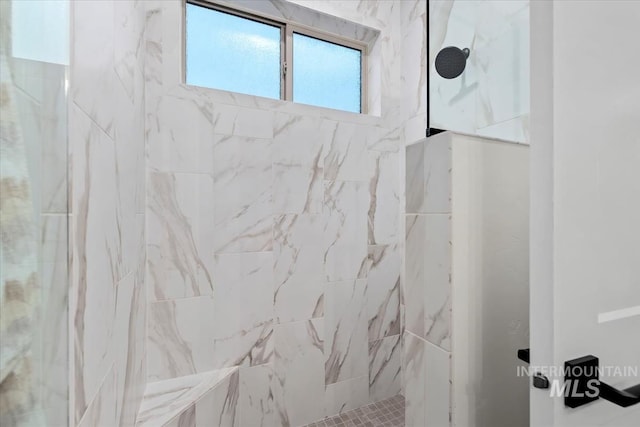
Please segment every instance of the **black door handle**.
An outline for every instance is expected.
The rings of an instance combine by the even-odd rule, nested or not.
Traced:
[[[640,384],[627,388],[623,390],[619,390],[601,381],[599,388],[600,392],[599,397],[623,407],[631,406],[640,402]]]
[[[599,398],[606,400],[622,407],[628,407],[640,403],[640,384],[621,390],[599,380],[599,359],[594,356],[590,355],[565,362],[565,384],[569,381],[569,385],[574,390],[580,391],[580,396],[574,396],[570,393],[565,398],[565,405],[573,408],[578,407],[595,400]],[[517,357],[527,363],[530,363],[530,349],[519,349],[517,352]],[[598,391],[590,395],[584,392],[589,389]]]
[[[595,400],[601,398],[620,406],[625,407],[640,403],[640,384],[628,388],[623,390],[619,390],[599,379],[599,359],[591,354],[580,358],[575,359],[565,362],[565,384],[570,384],[574,390],[583,391],[591,389],[592,393],[579,393],[574,396],[572,392],[565,396],[565,406],[575,408]]]

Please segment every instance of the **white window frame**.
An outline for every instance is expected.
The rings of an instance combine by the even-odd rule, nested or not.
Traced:
[[[186,5],[190,4],[229,14],[280,28],[281,33],[280,86],[280,99],[293,102],[293,34],[296,33],[330,43],[360,51],[361,55],[360,74],[360,114],[367,114],[367,71],[368,45],[362,42],[350,39],[323,31],[288,20],[273,18],[257,13],[206,0],[184,0],[183,5],[183,68],[183,80],[186,85]]]

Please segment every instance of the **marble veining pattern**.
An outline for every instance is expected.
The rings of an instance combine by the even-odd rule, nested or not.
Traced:
[[[272,195],[273,191],[272,176],[272,140],[230,135],[215,135],[214,140],[214,188],[213,192],[214,208],[214,249],[217,253],[232,252],[267,251],[272,250]]]
[[[155,381],[189,375],[214,369],[214,345],[213,334],[207,332],[208,325],[214,325],[214,300],[212,296],[197,297],[149,303],[148,346],[147,372],[149,380]]]
[[[195,416],[195,410],[191,410],[204,395],[214,395],[219,387],[222,393],[229,391],[229,385],[233,378],[238,376],[238,368],[228,368],[149,383],[147,386],[137,419],[136,425],[141,427],[162,426],[175,418],[181,419],[181,425],[190,425],[187,420],[191,419],[191,411]],[[213,424],[199,424],[203,425],[215,425]],[[186,411],[187,415],[183,416]]]
[[[152,301],[160,301],[170,299],[209,295],[213,295],[212,252],[213,225],[211,219],[213,215],[213,180],[211,176],[202,174],[168,173],[150,172],[149,177],[148,223],[149,237],[147,244],[149,263],[149,275]]]
[[[298,214],[276,216],[274,227],[274,249],[273,253],[274,265],[274,302],[275,318],[278,323],[322,317],[324,313],[324,271],[322,242],[323,224],[322,215]]]
[[[69,394],[72,425],[112,425],[133,426],[143,394],[147,376],[145,324],[147,320],[146,257],[145,166],[145,58],[142,52],[145,29],[146,8],[144,2],[73,2],[70,7],[73,36],[70,63],[68,122],[69,132],[69,201],[70,281],[69,308],[72,325],[71,378]]]
[[[276,411],[276,425],[291,426],[302,425],[324,417],[325,375],[324,341],[325,337],[324,322],[320,319],[313,319],[308,321],[288,323],[276,326],[275,333],[274,386],[273,392]]]
[[[276,411],[274,399],[274,369],[273,364],[264,364],[254,367],[240,367],[240,371],[239,409],[239,425],[242,427],[262,426],[267,427],[276,425]]]
[[[216,281],[213,314],[213,321],[208,330],[214,343],[213,358],[215,368],[235,366],[256,366],[271,362],[273,355],[274,284],[273,256],[271,252],[248,252],[240,253],[218,254],[214,256],[214,274]]]
[[[451,421],[450,409],[451,401],[452,283],[452,219],[451,213],[452,187],[451,183],[452,163],[451,137],[449,133],[444,133],[419,142],[406,148],[407,162],[405,181],[407,188],[405,224],[404,314],[405,326],[403,333],[403,380],[401,387],[406,398],[406,425],[449,425]]]
[[[365,277],[366,272],[364,269],[367,253],[367,215],[369,194],[365,183],[353,181],[325,181],[325,226],[323,234],[325,275],[327,281],[338,281]]]
[[[401,335],[395,335],[375,341],[369,343],[369,395],[371,401],[379,401],[396,395],[401,392],[402,370],[402,342]]]
[[[331,384],[341,381],[367,375],[366,365],[360,362],[367,356],[367,336],[366,332],[367,324],[365,298],[367,282],[363,279],[349,281],[328,283],[325,288],[326,305],[325,320],[325,331],[332,331],[326,337],[324,344],[325,364],[325,384]]]
[[[443,388],[450,358],[449,199],[446,150],[441,144],[418,148],[418,158],[404,152],[403,146],[424,136],[426,105],[426,73],[433,70],[427,61],[425,1],[241,1],[245,5],[369,43],[370,115],[360,115],[184,85],[181,79],[181,4],[177,1],[150,1],[72,3],[73,27],[69,119],[71,166],[70,204],[72,357],[71,418],[76,425],[132,425],[146,381],[169,380],[225,367],[238,367],[218,393],[206,393],[207,404],[187,406],[171,425],[300,425],[383,398],[403,387],[407,396],[407,422],[423,426],[429,416],[421,402],[429,398],[434,422],[445,422],[446,399],[417,380],[431,374]],[[527,2],[433,2],[431,59],[442,45],[474,43],[464,79],[432,85],[434,124],[445,127],[454,115],[467,131],[518,141],[527,140],[526,61],[504,63],[496,53],[508,48],[525,58]],[[59,181],[47,184],[45,201],[55,213],[61,208]],[[420,183],[418,194],[407,194],[405,217],[404,188]],[[505,83],[504,74],[515,74],[519,79]],[[401,275],[403,248],[406,252],[406,270]],[[405,370],[405,385],[398,380],[398,370]],[[471,30],[462,24],[467,19],[477,23]],[[410,177],[403,180],[405,156]]]
[[[368,342],[375,341],[386,337],[400,334],[400,292],[400,274],[402,259],[402,253],[398,245],[390,245],[386,246],[369,246],[369,264],[367,283],[366,296],[368,327]]]
[[[333,24],[332,31],[352,36],[371,44],[371,91],[369,99],[371,115],[359,115],[245,95],[184,85],[179,74],[181,13],[179,2],[147,1],[144,47],[147,168],[150,183],[147,193],[148,218],[147,267],[150,274],[147,380],[157,381],[228,367],[239,367],[237,414],[224,420],[243,426],[300,425],[386,397],[397,390],[398,347],[401,328],[401,248],[403,237],[401,168],[403,139],[400,88],[400,7],[385,1],[325,2],[280,2],[242,2],[247,7],[268,10],[276,16],[305,19],[299,12],[305,10],[316,28],[329,25],[336,16],[360,25]],[[196,406],[171,422],[190,426],[202,411]]]

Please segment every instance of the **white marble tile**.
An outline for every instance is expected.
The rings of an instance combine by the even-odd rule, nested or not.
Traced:
[[[425,392],[424,396],[425,418],[425,425],[444,426],[450,425],[451,419],[450,413],[451,407],[451,403],[450,399],[451,395],[451,356],[449,352],[444,351],[440,348],[426,342],[424,355],[425,363]]]
[[[324,179],[330,181],[366,181],[368,173],[367,152],[367,137],[368,127],[360,126],[348,123],[339,122],[335,132],[328,143],[324,160]]]
[[[216,386],[212,392],[213,396],[209,397],[205,402],[196,402],[196,411],[197,425],[212,425],[223,427],[238,427],[240,419],[239,404],[239,371],[236,370],[224,379],[221,383]]]
[[[367,404],[369,400],[368,376],[362,376],[360,377],[346,380],[326,385],[325,400],[325,416],[333,416],[351,410],[356,409]]]
[[[146,5],[142,2],[116,2],[114,6],[114,21],[115,25],[114,34],[114,69],[119,81],[125,89],[132,102],[141,105],[143,100],[144,84],[143,70],[144,66],[144,58],[142,54],[144,43]]]
[[[152,170],[166,172],[213,173],[214,118],[213,105],[211,101],[204,99],[185,99],[169,96],[162,96],[154,106],[153,115],[147,117],[147,125],[148,139],[154,142],[148,146],[148,167]]]
[[[337,123],[317,117],[279,113],[275,116],[274,129],[273,163],[274,183],[274,213],[322,213],[323,194],[324,160],[323,151],[335,132]]]
[[[445,133],[430,138],[425,142],[424,161],[424,187],[425,195],[422,213],[442,213],[451,212],[451,141],[449,133]]]
[[[252,367],[244,367],[240,368],[239,416],[239,421],[240,427],[275,427],[275,410],[273,388],[274,374],[273,365],[268,364]]]
[[[425,143],[422,141],[406,147],[405,180],[406,206],[405,213],[418,213],[422,211],[426,194],[425,193],[425,176],[424,159]]]
[[[418,0],[409,0],[400,3],[402,45],[401,50],[401,78],[403,85],[403,108],[405,117],[412,117],[418,114],[426,115],[427,109],[426,82],[427,63],[426,28],[426,2]]]
[[[117,377],[117,402],[119,425],[124,426],[133,426],[136,420],[137,412],[145,390],[147,355],[146,351],[147,301],[145,278],[145,267],[146,263],[145,250],[144,215],[136,214],[138,243],[137,252],[134,257],[137,265],[133,272],[119,283],[116,294],[117,300],[115,319],[114,346],[118,351],[115,358]]]
[[[72,4],[72,20],[74,28],[74,36],[72,40],[71,59],[71,74],[70,97],[76,105],[92,118],[103,131],[113,138],[114,132],[113,125],[114,121],[116,104],[113,96],[117,77],[113,70],[114,50],[114,34],[115,30],[114,19],[114,2],[80,2]]]
[[[196,404],[192,405],[180,414],[164,425],[163,427],[196,427]]]
[[[451,342],[451,288],[450,281],[451,267],[450,218],[449,214],[429,214],[425,215],[407,215],[406,268],[406,329],[418,336],[431,342],[449,351]]]
[[[370,194],[369,198],[368,225],[368,243],[372,245],[391,244],[396,243],[400,240],[399,233],[400,201],[400,188],[399,157],[397,153],[391,152],[382,153],[373,151],[369,151],[370,172],[369,189]]]
[[[426,217],[423,215],[406,215],[405,270],[403,298],[405,302],[405,329],[419,336],[424,336],[424,318],[425,314],[424,299],[424,289],[426,285],[425,279],[426,271],[424,260],[426,228]]]
[[[274,237],[273,263],[275,284],[274,291],[274,301],[275,318],[278,323],[311,319],[323,316],[324,312],[323,298],[324,294],[324,282],[323,267],[324,263],[322,242],[323,224],[323,219],[321,215],[284,215],[275,218]]]
[[[273,164],[273,187],[275,190],[273,195],[274,209],[274,213],[278,214],[295,213],[307,213],[316,214],[321,213],[322,209],[323,184],[322,177],[322,167],[317,165],[310,167],[295,165],[289,165]]]
[[[137,426],[142,427],[160,426],[192,407],[201,398],[206,395],[213,395],[213,390],[220,386],[228,390],[229,378],[237,373],[237,367],[204,372],[193,375],[182,376],[161,381],[151,382],[147,385],[137,418]],[[202,424],[206,426],[215,424]]]
[[[425,114],[420,113],[406,120],[404,124],[404,140],[406,144],[409,144],[425,138],[427,125],[427,118]],[[430,123],[431,127],[435,127],[434,123]]]
[[[74,277],[70,315],[74,320],[74,338],[75,342],[74,365],[75,421],[79,420],[90,400],[96,393],[113,362],[113,349],[110,344],[113,333],[113,321],[115,302],[115,284],[123,277],[118,216],[117,172],[114,142],[80,110],[73,106],[70,110],[70,142],[74,158],[72,178],[74,182],[71,223],[74,238],[70,240],[73,259],[85,261],[73,263],[71,273]]]
[[[375,341],[391,335],[396,335],[400,333],[400,276],[402,264],[402,253],[398,245],[388,245],[384,246],[369,246],[369,267],[367,279],[366,301],[367,307],[368,333],[368,341]]]
[[[122,275],[130,274],[135,268],[136,257],[134,252],[137,250],[136,213],[144,213],[144,175],[139,172],[144,169],[144,152],[145,148],[144,135],[143,106],[140,102],[135,106],[128,97],[122,85],[118,83],[113,94],[117,103],[117,109],[113,128],[116,154],[118,209],[118,220],[121,237],[121,247],[123,263],[122,268]]]
[[[368,374],[367,363],[367,325],[366,302],[365,298],[367,283],[364,279],[348,281],[326,283],[325,288],[325,312],[324,325],[326,336],[324,344],[325,364],[325,383],[329,384],[362,376]]]
[[[274,351],[274,339],[273,335],[274,329],[273,321],[270,319],[257,324],[247,329],[236,332],[226,331],[221,332],[226,336],[216,337],[214,343],[213,363],[215,367],[240,366],[255,366],[268,363],[273,359]]]
[[[214,210],[213,181],[211,175],[199,174],[174,174],[153,172],[149,174],[148,207],[148,273],[151,300],[155,301],[213,294],[212,262],[213,258],[213,222]]]
[[[251,138],[272,139],[274,135],[274,112],[252,108],[245,108],[228,105],[216,104],[214,110],[214,130],[216,134],[220,134]]]
[[[149,304],[148,345],[148,357],[147,361],[148,381],[155,381],[202,372],[214,369],[214,343],[212,327],[214,323],[214,299],[210,296],[203,296],[169,301],[154,302]]]
[[[216,367],[223,367],[244,365],[251,366],[267,363],[272,359],[272,335],[274,286],[272,256],[272,252],[256,252],[252,253],[215,254],[214,274],[216,278],[213,319],[215,344],[214,358]]]
[[[144,132],[142,36],[144,32],[144,6],[141,2],[99,3],[82,2],[72,5],[72,31],[74,35],[70,71],[68,120],[49,113],[43,125],[52,138],[42,151],[44,171],[57,174],[47,179],[42,200],[48,212],[67,210],[64,194],[68,189],[71,214],[69,225],[72,288],[69,297],[74,329],[69,397],[72,402],[71,422],[86,425],[133,425],[145,382],[145,348],[146,298],[144,279],[145,261],[144,158],[145,136]],[[70,186],[62,185],[60,179],[66,175],[66,148],[64,158],[54,152],[64,129],[55,125],[62,122],[68,125]],[[47,108],[60,108],[64,99],[64,86],[60,84],[47,102]]]
[[[369,343],[369,401],[374,402],[395,396],[401,392],[402,370],[402,335],[394,335],[375,341]]]
[[[365,263],[367,248],[367,213],[369,206],[369,196],[366,183],[333,181],[325,183],[324,215],[326,220],[323,238],[325,267],[325,276],[328,281],[346,280],[364,277],[366,273],[363,269]]]
[[[425,232],[424,263],[425,267],[424,300],[424,338],[432,343],[450,351],[451,341],[451,220],[450,215],[445,215],[426,215]]]
[[[274,400],[277,413],[276,418],[276,425],[291,426],[304,425],[324,417],[325,380],[324,335],[323,319],[313,319],[313,320],[276,325],[275,331],[274,392]]]
[[[272,141],[267,139],[256,139],[244,137],[216,135],[214,150],[214,192],[215,208],[214,247],[216,252],[243,252],[272,250],[272,240]]]
[[[77,427],[108,426],[113,426],[117,425],[116,410],[116,375],[113,366],[103,379],[101,386],[93,399],[88,405],[86,411],[82,417],[77,423]]]
[[[241,331],[273,318],[273,280],[272,257],[271,251],[250,253],[222,254],[215,255],[214,268],[214,274],[216,278],[215,291],[215,302],[214,325],[224,325],[223,331]],[[243,310],[237,310],[240,306]]]
[[[425,389],[428,379],[426,376],[425,341],[406,331],[404,337],[403,356],[403,367],[405,382],[405,424],[408,426],[426,426],[425,409]]]
[[[402,144],[402,137],[401,128],[397,127],[393,127],[391,128],[375,128],[370,130],[366,133],[367,147],[369,150],[385,152],[398,152]]]
[[[403,138],[400,128],[400,61],[392,61],[401,45],[400,6],[390,2],[316,3],[309,5],[380,29],[380,42],[372,50],[385,64],[372,70],[372,97],[380,117],[326,111],[313,107],[182,85],[179,81],[179,37],[180,7],[177,2],[151,6],[147,22],[147,53],[145,61],[147,113],[159,110],[162,96],[180,99],[189,111],[211,103],[214,140],[212,153],[214,185],[213,246],[209,259],[223,260],[226,254],[259,256],[273,250],[273,304],[275,324],[262,321],[266,289],[261,287],[246,301],[237,299],[246,281],[232,281],[223,298],[218,290],[220,275],[213,272],[217,315],[225,321],[201,321],[195,328],[202,334],[225,329],[231,335],[214,340],[213,364],[241,364],[239,405],[240,423],[258,425],[262,422],[257,407],[268,404],[268,393],[273,393],[274,425],[300,425],[322,418],[328,405],[347,407],[367,398],[369,386],[368,311],[365,294],[359,295],[358,342],[362,348],[357,367],[341,370],[348,380],[325,386],[324,315],[338,319],[336,311],[342,310],[350,321],[351,294],[335,304],[332,314],[325,312],[324,281],[356,281],[366,287],[368,243],[397,244],[399,229],[399,188],[398,151]],[[185,149],[185,169],[170,172],[205,172],[197,161],[205,162],[209,153],[192,145],[199,123],[174,133],[174,141],[184,141]],[[268,283],[261,267],[248,261],[226,262],[218,264],[238,273],[261,276],[253,285]],[[347,346],[342,337],[352,333],[349,325],[335,324],[337,347]],[[245,369],[255,373],[254,385],[243,382]],[[177,113],[173,118],[177,127],[191,122]],[[386,274],[378,269],[373,278],[387,284]],[[251,398],[250,420],[244,421],[244,407]],[[268,391],[269,366],[273,365],[273,390]],[[181,152],[165,159],[182,162]],[[375,152],[374,168],[367,151]],[[353,378],[346,370],[358,371]],[[237,313],[238,305],[248,309]],[[247,388],[253,395],[243,395]],[[159,130],[147,129],[151,135]],[[371,220],[371,236],[367,224]]]
[[[140,331],[144,336],[144,330],[139,330],[138,325],[140,316],[144,322],[144,314],[142,310],[146,309],[146,301],[141,301],[140,287],[136,288],[134,273],[130,274],[117,285],[116,292],[116,309],[114,321],[114,347],[118,349],[115,358],[116,386],[116,418],[120,426],[134,426],[138,405],[139,405],[144,391],[144,381],[141,385],[136,383],[136,374],[141,364],[145,362],[142,344],[135,334]]]

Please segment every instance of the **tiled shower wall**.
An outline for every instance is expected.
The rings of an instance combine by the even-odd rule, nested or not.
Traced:
[[[407,146],[405,273],[404,287],[405,297],[404,362],[406,426],[491,425],[522,425],[528,418],[528,391],[526,381],[509,374],[517,368],[516,350],[528,345],[528,146],[445,132]]]
[[[71,288],[70,293],[70,425],[87,426],[133,426],[146,382],[145,349],[146,292],[145,287],[144,92],[142,43],[145,19],[144,2],[124,1],[72,2],[71,63],[69,81],[70,218],[69,227]]]
[[[148,382],[232,366],[240,366],[239,425],[300,425],[400,393],[401,387],[401,340],[400,279],[403,240],[401,160],[405,117],[414,117],[403,104],[401,46],[410,34],[400,27],[415,28],[418,46],[424,42],[424,13],[416,12],[413,2],[362,1],[297,3],[378,29],[380,34],[372,56],[381,62],[380,73],[370,83],[380,90],[381,117],[346,113],[183,85],[181,77],[181,7],[178,1],[148,2],[145,54],[147,169],[147,261],[149,294],[148,355]],[[424,79],[417,76],[418,93],[408,94],[418,98]]]
[[[406,426],[449,426],[450,415],[451,317],[451,148],[450,133],[442,133],[407,147],[406,192],[405,291],[404,371],[405,387]]]

